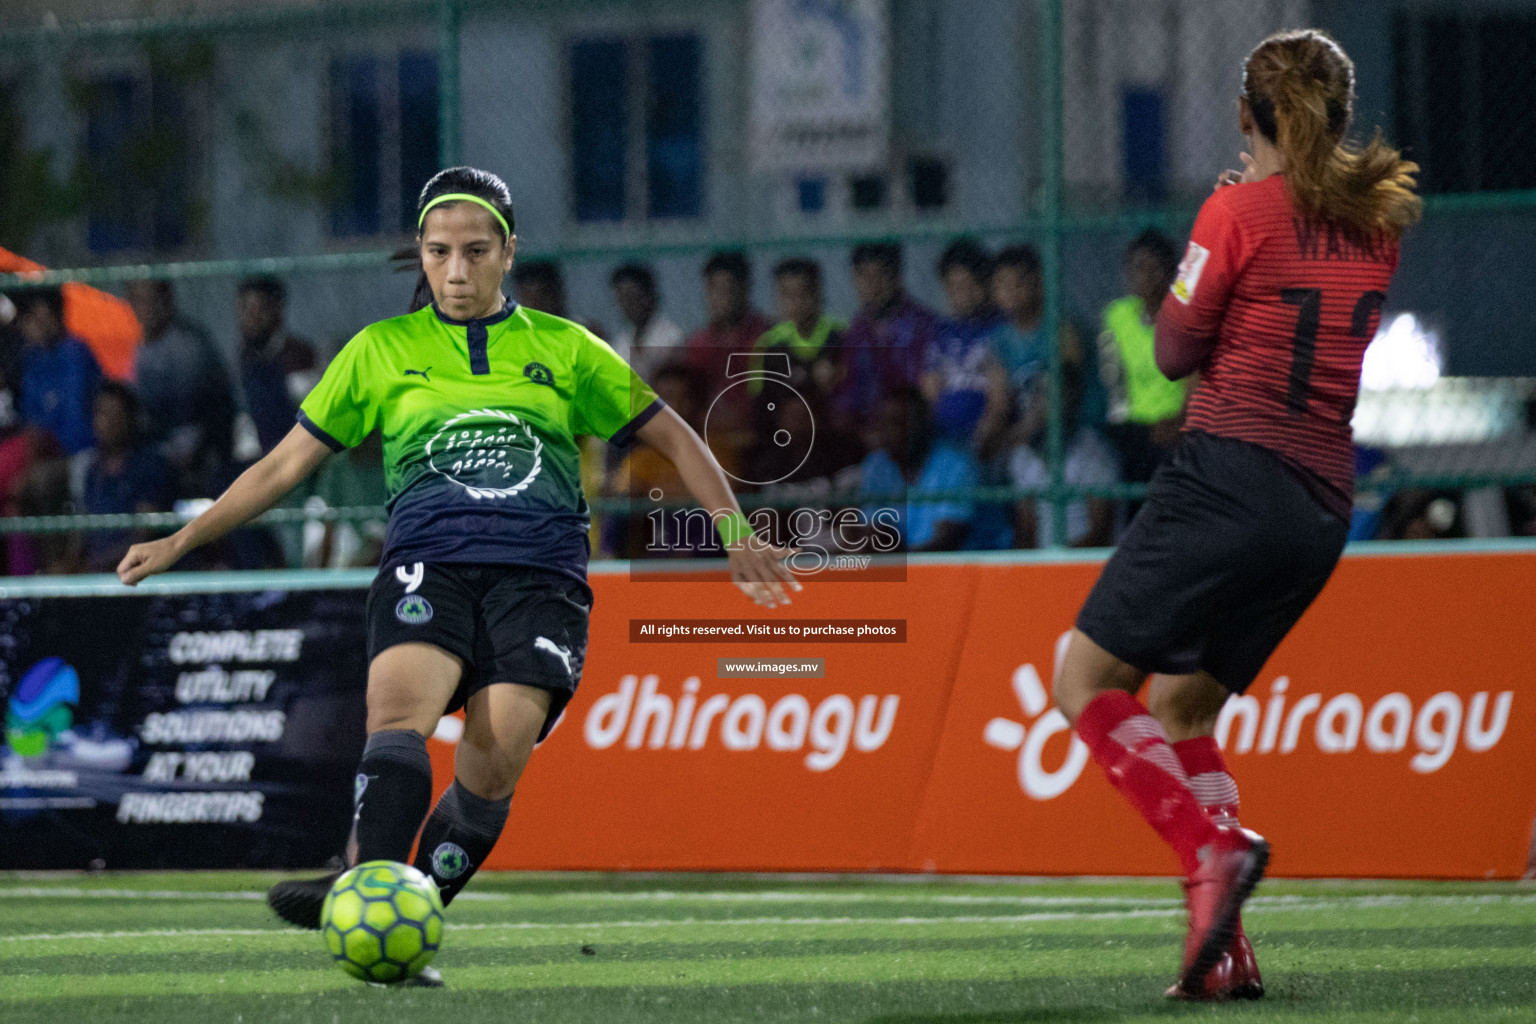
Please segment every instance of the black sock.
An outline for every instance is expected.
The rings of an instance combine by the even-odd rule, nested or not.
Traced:
[[[387,730],[371,734],[368,738],[356,779],[355,814],[349,848],[353,850],[353,865],[375,860],[406,861],[431,800],[432,774],[424,737],[412,730]]]
[[[422,830],[415,866],[432,877],[438,886],[445,906],[463,888],[494,847],[507,819],[511,797],[490,801],[473,794],[455,780],[439,800]]]

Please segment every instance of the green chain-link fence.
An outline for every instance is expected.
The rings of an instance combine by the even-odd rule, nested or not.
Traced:
[[[960,473],[923,483],[919,465],[906,466],[907,498],[961,521],[954,544],[1024,546],[1110,540],[1146,479],[1127,460],[1127,397],[1116,369],[1115,301],[1129,294],[1127,246],[1147,229],[1161,229],[1177,254],[1218,171],[1237,164],[1236,100],[1242,56],[1271,30],[1313,24],[1332,30],[1357,59],[1357,136],[1378,126],[1424,165],[1426,220],[1412,231],[1367,369],[1356,427],[1362,446],[1357,537],[1512,535],[1536,531],[1536,449],[1529,426],[1536,381],[1536,286],[1520,268],[1536,223],[1536,178],[1523,154],[1536,122],[1518,99],[1536,47],[1536,4],[1361,4],[1290,0],[653,0],[501,3],[454,1],[231,8],[143,21],[0,20],[0,246],[56,269],[41,276],[0,276],[0,292],[70,280],[123,296],[130,280],[172,281],[180,314],[207,327],[229,376],[226,418],[253,411],[240,371],[239,282],[253,275],[276,275],[287,288],[286,323],[326,360],[363,324],[404,311],[414,280],[389,260],[411,241],[415,191],[439,167],[464,161],[499,172],[513,188],[522,266],[550,260],[563,277],[565,311],[619,341],[626,323],[609,278],[618,265],[641,262],[655,274],[662,314],[686,333],[711,320],[701,270],[712,251],[741,250],[751,259],[751,305],[778,320],[774,265],[792,256],[820,264],[827,315],[846,322],[860,310],[850,256],[862,242],[898,242],[905,290],[941,315],[952,311],[935,263],[954,238],[972,237],[991,255],[1027,243],[1038,253],[1038,303],[1011,298],[1018,337],[1061,338],[1015,365],[1008,410],[1015,424]],[[881,490],[857,471],[871,442],[872,412],[821,434],[814,464],[776,487],[745,488],[744,505],[871,504]],[[164,529],[177,513],[127,518],[82,516],[79,461],[44,484],[16,469],[0,531],[38,545],[84,530]],[[298,561],[303,523],[353,523],[349,550],[366,551],[379,510],[363,499],[368,481],[340,466],[320,499],[272,514],[294,529],[281,557]],[[640,468],[594,451],[588,491],[599,514],[639,515],[630,496]],[[1034,266],[1014,248],[1005,260],[1030,290]],[[248,422],[232,438],[248,457],[255,450]]]

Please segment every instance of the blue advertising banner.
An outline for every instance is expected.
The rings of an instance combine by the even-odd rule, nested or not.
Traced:
[[[109,597],[23,597],[0,600],[0,701],[5,707],[5,732],[0,748],[0,869],[296,867],[321,864],[344,847],[350,815],[352,780],[364,738],[366,664],[362,591],[340,589],[168,594],[127,592]]]

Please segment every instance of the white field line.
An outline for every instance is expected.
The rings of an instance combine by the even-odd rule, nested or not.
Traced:
[[[1092,911],[1061,911],[993,916],[881,917],[809,917],[697,918],[572,922],[523,922],[447,924],[452,931],[493,931],[653,929],[675,926],[698,927],[801,927],[867,925],[1021,924],[1056,921],[1125,920],[1143,918],[1169,918],[1183,916],[1182,907]],[[1491,905],[1528,905],[1536,902],[1536,895],[1432,896],[1387,895],[1337,898],[1279,897],[1249,900],[1244,909],[1269,912],[1329,910],[1424,905],[1447,906]],[[136,931],[92,931],[0,936],[0,943],[159,937],[293,935],[291,929],[163,929]]]
[[[583,892],[514,894],[465,892],[457,898],[466,902],[597,902],[708,903],[827,903],[850,902],[889,903],[921,903],[943,905],[1080,906],[1134,906],[1161,907],[1182,905],[1178,898],[988,896],[956,894],[875,893],[833,892],[828,893],[775,891],[743,892],[642,891],[638,892]],[[120,899],[125,900],[262,900],[264,894],[254,891],[201,891],[33,887],[0,888],[0,898]]]
[[[98,889],[59,887],[17,887],[13,888],[0,888],[0,898],[128,899],[171,900],[262,900],[265,894],[255,891],[197,891],[175,890]]]
[[[1140,910],[1082,913],[1066,911],[1004,916],[969,916],[873,918],[841,917],[816,918],[768,917],[733,919],[697,918],[578,922],[517,922],[446,925],[450,931],[516,931],[549,930],[654,929],[674,926],[687,927],[789,926],[794,927],[865,925],[1003,924],[1085,919],[1122,919],[1177,916],[1183,911],[1175,909],[1146,909]],[[141,931],[79,932],[0,936],[0,943],[152,937],[293,935],[298,933],[288,929],[162,929]]]
[[[934,905],[994,905],[1028,907],[1085,907],[1180,908],[1184,902],[1177,897],[979,895],[932,893],[798,892],[788,891],[732,892],[702,892],[656,890],[631,892],[499,893],[462,893],[458,899],[468,902],[523,902],[538,903],[575,902],[745,904],[797,903],[910,903]],[[1426,894],[1366,894],[1355,896],[1317,896],[1295,895],[1254,896],[1245,905],[1252,908],[1289,906],[1374,907],[1425,905],[1536,904],[1536,893],[1444,895]],[[256,901],[264,898],[262,892],[111,889],[36,886],[0,888],[0,898],[114,899],[129,900],[219,900]]]

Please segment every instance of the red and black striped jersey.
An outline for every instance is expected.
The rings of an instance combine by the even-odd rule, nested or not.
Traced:
[[[1389,282],[1398,262],[1398,241],[1384,238],[1368,247],[1350,243],[1339,230],[1298,215],[1281,175],[1219,189],[1202,206],[1169,299],[1163,303],[1155,326],[1158,366],[1173,380],[1199,368],[1200,384],[1189,404],[1185,428],[1259,444],[1323,485],[1312,489],[1346,519],[1353,500],[1354,465],[1351,420],[1357,399],[1364,353],[1376,330]]]

